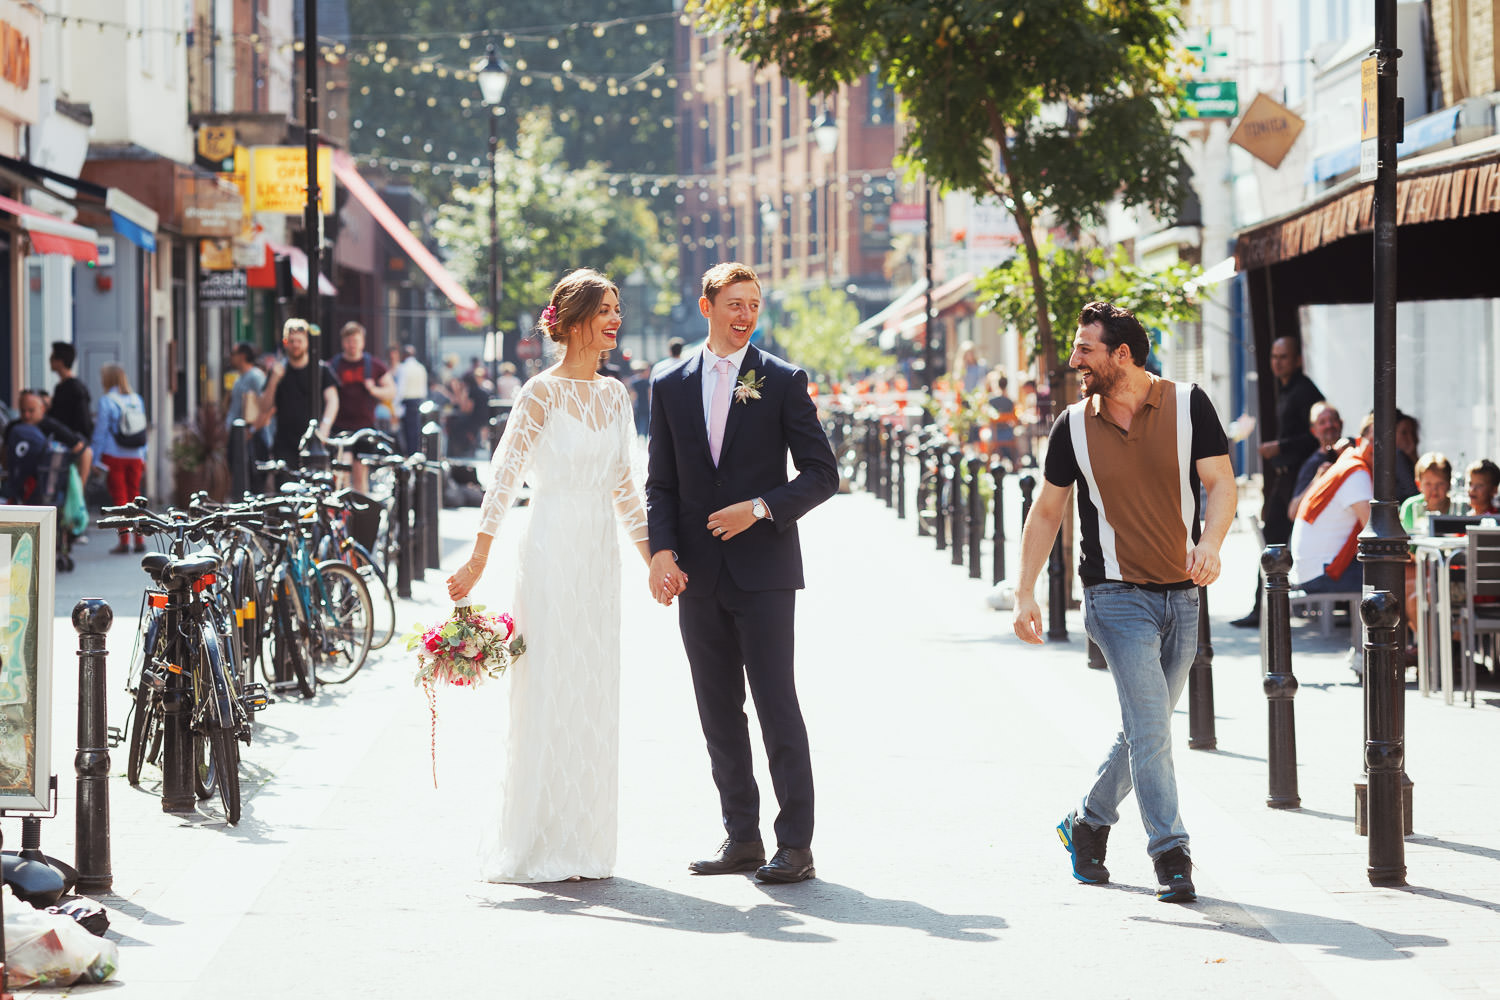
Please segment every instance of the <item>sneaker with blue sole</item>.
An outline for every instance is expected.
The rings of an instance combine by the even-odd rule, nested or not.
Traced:
[[[1181,847],[1175,847],[1153,860],[1158,882],[1157,899],[1162,902],[1179,903],[1193,902],[1197,897],[1195,887],[1191,877],[1192,865],[1189,854]]]
[[[1056,827],[1059,838],[1072,857],[1072,873],[1074,878],[1086,884],[1108,884],[1110,874],[1104,863],[1110,827],[1095,828],[1078,818],[1077,813],[1070,813]]]

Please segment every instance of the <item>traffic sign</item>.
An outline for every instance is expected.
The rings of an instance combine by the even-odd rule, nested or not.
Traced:
[[[519,359],[528,361],[540,358],[542,353],[542,344],[539,336],[522,337],[517,346],[516,353]]]

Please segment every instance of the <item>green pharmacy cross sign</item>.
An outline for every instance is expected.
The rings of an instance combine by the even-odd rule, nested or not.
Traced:
[[[1219,82],[1193,81],[1184,84],[1183,102],[1180,118],[1187,119],[1216,118],[1235,118],[1239,112],[1237,83],[1230,81]]]

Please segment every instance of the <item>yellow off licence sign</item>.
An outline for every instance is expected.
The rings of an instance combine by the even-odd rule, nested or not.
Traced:
[[[303,215],[307,198],[306,151],[304,147],[288,146],[258,146],[250,149],[249,197],[250,211],[292,215]],[[323,147],[318,150],[317,165],[317,178],[319,189],[319,209],[322,214],[331,214],[335,211],[331,148]]]

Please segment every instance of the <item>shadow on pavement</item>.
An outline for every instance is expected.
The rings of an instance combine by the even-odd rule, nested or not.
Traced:
[[[804,918],[847,924],[900,927],[924,932],[931,936],[961,941],[992,942],[999,938],[983,931],[1008,928],[1005,919],[988,915],[949,915],[911,901],[876,898],[845,886],[816,879],[795,885],[756,884],[773,902],[746,908],[719,903],[626,879],[614,878],[590,882],[531,885],[541,896],[530,899],[484,901],[484,905],[500,909],[580,916],[694,933],[719,934],[744,934],[752,938],[793,943],[831,943],[837,939],[807,928]]]
[[[1240,937],[1292,945],[1309,945],[1320,949],[1324,956],[1372,961],[1388,961],[1415,957],[1402,949],[1449,947],[1449,939],[1427,935],[1390,932],[1351,921],[1251,905],[1240,905],[1200,897],[1198,904],[1189,904],[1189,908],[1203,915],[1204,921],[1191,922],[1140,916],[1132,917],[1134,921],[1189,929],[1222,932]],[[1370,935],[1375,935],[1387,948],[1371,948]],[[1275,933],[1269,931],[1266,925],[1277,927]]]
[[[1455,902],[1495,912],[1500,913],[1500,903],[1480,899],[1442,890],[1425,887],[1408,885],[1397,889],[1398,891],[1435,900]],[[1454,845],[1460,847],[1466,847],[1469,845]],[[1489,854],[1494,852],[1485,852]]]

